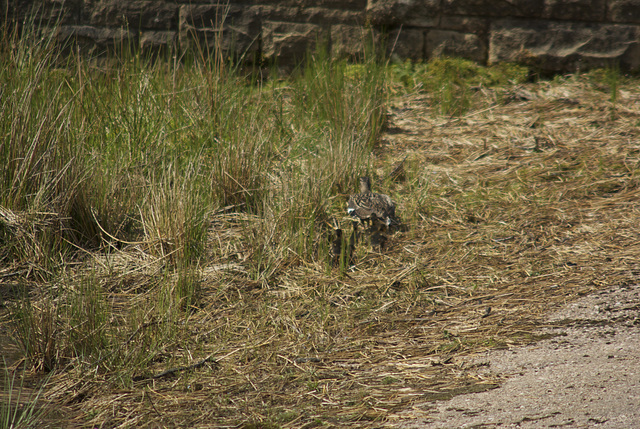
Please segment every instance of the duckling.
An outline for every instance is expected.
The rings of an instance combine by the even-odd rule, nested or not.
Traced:
[[[379,219],[375,213],[372,213],[370,221],[372,222],[368,230],[371,247],[381,253],[384,249],[388,238],[386,234],[387,228],[388,226],[380,219]]]
[[[335,236],[331,243],[331,248],[332,264],[335,266],[339,265],[340,256],[342,252],[342,239],[343,233],[342,229],[337,228],[334,231]]]

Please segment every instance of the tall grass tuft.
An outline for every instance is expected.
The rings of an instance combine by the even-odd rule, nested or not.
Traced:
[[[60,333],[59,338],[64,346],[63,353],[69,358],[76,358],[86,362],[91,362],[100,358],[104,351],[108,349],[110,325],[110,309],[104,298],[104,293],[100,281],[91,274],[77,279],[70,279],[64,284],[62,293],[59,299],[63,306],[63,329]]]
[[[355,189],[356,178],[371,168],[372,151],[384,124],[385,68],[372,58],[357,66],[329,58],[324,50],[318,50],[294,77],[263,83],[214,57],[193,55],[193,62],[167,64],[150,60],[131,50],[98,66],[79,55],[60,58],[50,39],[42,38],[30,42],[15,39],[15,48],[0,60],[0,78],[5,92],[2,99],[0,161],[9,167],[0,172],[3,189],[0,202],[0,258],[4,262],[33,268],[43,285],[15,302],[10,314],[18,343],[35,370],[51,371],[68,364],[91,379],[111,377],[123,386],[176,353],[188,332],[186,322],[201,310],[201,268],[208,255],[227,257],[227,246],[244,250],[243,268],[257,281],[268,285],[284,270],[299,264],[326,263],[329,222],[344,215],[344,195]],[[235,213],[237,235],[229,234],[234,243],[213,242],[208,238],[217,213]],[[114,291],[141,275],[152,277],[149,288],[116,297]]]
[[[93,275],[76,278],[67,278],[55,287],[49,287],[42,291],[40,299],[28,296],[26,292],[22,299],[14,306],[10,308],[16,338],[30,364],[37,370],[50,371],[72,359],[87,361],[98,359],[109,346],[110,332],[109,308],[104,299],[104,293],[100,283]]]
[[[173,323],[186,313],[187,314],[197,309],[198,303],[200,296],[200,275],[191,266],[185,265],[178,268],[175,276],[165,278],[160,288],[157,309],[159,316],[165,320]]]
[[[24,296],[14,307],[10,307],[11,317],[15,330],[15,338],[22,350],[25,357],[36,370],[52,371],[59,362],[63,353],[59,335],[59,327],[60,317],[58,305],[52,297],[47,296],[35,304],[25,291]]]
[[[19,370],[10,370],[3,359],[4,365],[3,399],[0,403],[0,429],[34,428],[39,426],[49,410],[47,406],[43,406],[40,402],[50,377],[46,377],[43,381],[39,382],[37,387],[27,394],[28,389],[25,386],[23,376],[20,380],[19,384],[15,381]]]
[[[4,43],[12,43],[13,49],[7,51],[0,61],[0,82],[4,88],[0,105],[0,161],[3,167],[0,173],[2,214],[0,218],[0,231],[2,242],[7,243],[5,258],[29,262],[38,276],[47,276],[73,248],[69,243],[84,245],[95,240],[97,229],[88,219],[87,193],[84,188],[88,170],[81,160],[80,148],[73,137],[74,96],[66,84],[67,72],[58,68],[58,64],[64,63],[54,46],[51,35],[26,29],[19,42],[16,34],[4,34]]]

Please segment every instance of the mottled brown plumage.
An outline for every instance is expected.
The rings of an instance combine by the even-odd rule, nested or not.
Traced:
[[[384,249],[388,238],[386,233],[388,228],[386,224],[379,219],[375,213],[372,213],[370,220],[371,224],[367,231],[369,235],[370,244],[373,249],[381,253]]]
[[[367,222],[371,223],[371,217],[375,214],[376,218],[382,221],[388,228],[391,224],[396,223],[395,212],[395,205],[388,195],[375,193],[371,192],[371,185],[369,177],[360,177],[360,193],[351,195],[347,204],[347,210],[348,214],[359,219],[364,223]]]
[[[338,266],[342,250],[342,233],[343,233],[342,229],[334,229],[335,236],[331,243],[332,255],[332,262],[334,266]]]

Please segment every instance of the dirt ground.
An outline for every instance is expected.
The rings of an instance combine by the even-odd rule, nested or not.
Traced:
[[[415,417],[417,412],[422,412],[423,417],[398,424],[402,428],[482,428],[497,427],[542,428],[560,427],[569,428],[640,428],[640,322],[640,285],[597,292],[565,306],[548,317],[546,325],[540,329],[540,334],[549,335],[549,339],[530,346],[490,352],[469,360],[468,365],[479,365],[478,377],[497,376],[506,378],[500,388],[489,391],[458,396],[449,401],[416,405],[410,414]]]
[[[624,219],[633,215],[637,206],[637,196],[629,194],[616,201],[602,199],[607,206],[599,210],[596,196],[583,199],[593,212],[583,219],[593,219],[574,231],[579,242],[564,242],[557,237],[556,242],[560,247],[544,247],[563,262],[557,266],[572,267],[602,275],[591,290],[563,301],[538,298],[539,315],[530,310],[529,318],[535,328],[532,334],[544,339],[526,346],[510,345],[508,349],[484,351],[454,359],[458,371],[449,375],[452,383],[457,374],[466,374],[486,388],[448,398],[413,403],[410,408],[393,416],[387,427],[397,428],[592,428],[640,428],[640,289],[635,278],[635,257],[626,257],[635,251],[638,243],[635,228],[624,232],[606,219]],[[462,171],[465,162],[455,162],[434,156],[438,152],[451,154],[439,143],[467,144],[487,131],[487,141],[506,134],[513,141],[530,138],[529,130],[534,135],[537,147],[539,141],[550,141],[556,144],[580,145],[594,141],[595,135],[585,132],[591,126],[582,126],[596,111],[605,112],[606,102],[598,92],[575,85],[547,86],[542,85],[524,93],[524,99],[489,115],[491,120],[474,124],[471,115],[464,121],[445,122],[441,127],[418,109],[411,111],[400,109],[394,118],[399,133],[388,137],[391,145],[406,146],[427,152],[425,163],[454,177]],[[611,127],[600,147],[606,147],[625,133],[635,133],[637,123],[609,121],[605,127]],[[545,282],[534,281],[529,287],[519,290],[520,297],[542,290]],[[632,137],[621,143],[618,153],[629,153],[636,140]],[[625,233],[632,239],[624,245],[612,236]],[[543,126],[527,128],[527,117],[533,123],[543,117]],[[559,209],[564,214],[576,213],[578,205]],[[605,232],[607,239],[599,240],[589,233],[597,231]],[[612,277],[611,272],[625,273],[624,279]],[[566,274],[558,277],[559,285],[567,280]],[[492,124],[498,130],[493,136],[488,129]],[[535,299],[522,299],[534,308]],[[624,108],[637,105],[629,99]],[[572,260],[578,255],[583,259],[577,263]],[[631,97],[632,92],[624,92],[623,97]],[[575,155],[583,149],[573,149]],[[516,120],[525,125],[519,128]],[[604,217],[593,217],[594,212]],[[541,219],[537,213],[532,219]]]

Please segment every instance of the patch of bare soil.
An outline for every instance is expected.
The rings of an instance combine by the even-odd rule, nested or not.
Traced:
[[[539,333],[550,338],[528,346],[490,352],[468,360],[467,365],[478,366],[477,377],[506,378],[499,389],[458,396],[449,401],[416,404],[410,414],[412,421],[397,425],[402,428],[501,427],[536,428],[545,427],[575,427],[628,428],[637,427],[640,420],[640,316],[640,285],[600,291],[567,305],[550,315]]]

